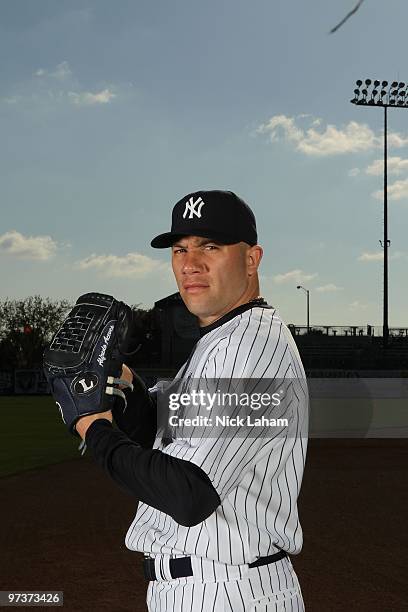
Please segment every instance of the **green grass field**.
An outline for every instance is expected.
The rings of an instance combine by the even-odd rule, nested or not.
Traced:
[[[63,461],[80,457],[78,450],[80,439],[69,434],[51,397],[47,396],[0,397],[0,477],[29,469],[36,468]]]
[[[51,396],[16,396],[14,397],[0,397],[0,477],[68,460],[81,458],[78,448],[81,439],[69,435]],[[312,404],[309,425],[309,432],[312,437],[325,437],[325,432],[331,432],[330,437],[408,437],[408,408],[406,400],[399,399],[365,400],[350,398],[346,400],[336,399],[313,400]]]

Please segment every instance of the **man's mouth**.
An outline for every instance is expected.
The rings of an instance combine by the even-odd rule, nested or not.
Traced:
[[[192,294],[198,293],[208,288],[208,285],[204,283],[186,283],[183,288],[187,293]]]

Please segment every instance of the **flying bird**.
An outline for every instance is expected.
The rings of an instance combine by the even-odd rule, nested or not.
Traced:
[[[335,27],[330,30],[330,34],[331,34],[337,31],[351,16],[357,12],[364,0],[359,0],[356,6],[338,23]]]

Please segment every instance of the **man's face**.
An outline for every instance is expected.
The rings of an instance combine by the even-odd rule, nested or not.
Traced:
[[[180,294],[188,309],[198,317],[201,325],[208,325],[237,306],[248,301],[257,295],[258,287],[254,280],[258,263],[263,252],[258,246],[252,247],[242,242],[231,245],[224,245],[212,240],[195,236],[187,236],[179,239],[172,247],[172,266]]]

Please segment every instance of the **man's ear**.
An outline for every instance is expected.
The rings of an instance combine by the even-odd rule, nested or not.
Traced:
[[[254,245],[248,249],[247,254],[247,259],[248,271],[250,275],[254,274],[258,268],[263,255],[263,248],[259,245]]]

